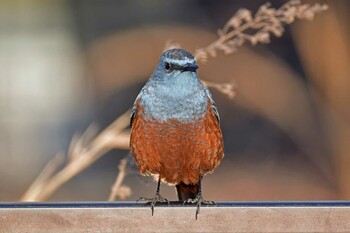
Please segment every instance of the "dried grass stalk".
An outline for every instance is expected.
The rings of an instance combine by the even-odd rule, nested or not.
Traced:
[[[235,81],[232,81],[228,83],[220,83],[212,82],[204,80],[202,80],[202,83],[206,86],[210,88],[213,88],[224,94],[230,98],[231,99],[233,99],[236,95],[236,91],[237,87],[236,83],[233,82]]]
[[[57,170],[62,164],[62,156],[57,156],[47,164],[45,168],[30,187],[19,200],[22,201],[43,201],[47,199],[61,187],[65,183],[73,177],[85,169],[107,152],[114,148],[123,149],[129,149],[129,133],[125,131],[129,124],[129,119],[130,111],[127,111],[117,119],[107,128],[93,138],[93,127],[89,127],[81,137],[75,136],[72,141],[67,157],[67,162],[61,170]]]
[[[165,52],[165,51],[178,48],[181,48],[181,45],[178,43],[171,41],[173,40],[168,40],[168,42],[167,40],[163,51]]]
[[[269,43],[271,33],[277,37],[282,37],[284,30],[284,25],[293,23],[297,19],[304,19],[311,20],[314,18],[315,14],[326,10],[329,6],[323,5],[317,3],[313,5],[307,4],[301,4],[301,0],[291,0],[277,9],[271,8],[271,3],[266,3],[260,7],[254,16],[253,16],[252,12],[246,9],[241,9],[226,23],[222,29],[218,30],[218,39],[206,47],[196,50],[195,54],[197,61],[206,62],[209,57],[216,57],[219,51],[221,51],[226,55],[233,53],[248,41],[253,45],[260,43]]]
[[[113,201],[118,197],[122,200],[130,196],[131,195],[131,191],[130,187],[123,185],[122,184],[127,173],[127,170],[128,158],[125,158],[121,160],[118,167],[119,172],[113,185],[111,189],[111,192],[109,196],[108,201]]]

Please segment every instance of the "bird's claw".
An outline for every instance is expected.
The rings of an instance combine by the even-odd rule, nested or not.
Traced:
[[[184,205],[188,203],[193,204],[197,203],[196,204],[196,208],[197,206],[196,212],[196,214],[195,217],[197,221],[198,215],[200,212],[200,208],[202,204],[207,205],[213,205],[217,204],[213,201],[204,200],[202,195],[201,192],[199,192],[196,197],[197,198],[192,199],[188,199],[183,202]]]
[[[141,197],[135,202],[138,203],[140,201],[146,201],[146,202],[151,204],[152,215],[153,217],[154,212],[154,208],[157,202],[164,203],[168,203],[169,207],[170,206],[170,202],[165,198],[164,198],[159,194],[158,193],[152,198]]]

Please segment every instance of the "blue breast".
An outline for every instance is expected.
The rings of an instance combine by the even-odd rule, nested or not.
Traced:
[[[143,117],[148,120],[156,119],[157,121],[164,122],[172,119],[180,121],[185,123],[194,121],[204,117],[207,111],[208,98],[206,92],[206,88],[200,81],[196,73],[192,72],[178,72],[169,77],[156,77],[157,73],[154,74],[143,88],[139,96],[140,100],[139,104],[144,110]]]

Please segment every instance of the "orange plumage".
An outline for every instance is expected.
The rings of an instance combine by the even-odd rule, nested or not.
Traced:
[[[216,168],[222,159],[224,153],[223,146],[223,139],[218,120],[211,105],[208,100],[208,109],[207,113],[203,118],[190,123],[183,123],[176,120],[170,120],[165,123],[158,122],[157,120],[147,120],[142,117],[143,108],[136,103],[136,110],[131,131],[131,140],[130,145],[132,154],[141,173],[152,175],[156,177],[160,176],[162,181],[171,184],[178,184],[182,182],[187,185],[198,184],[200,176],[210,173]]]

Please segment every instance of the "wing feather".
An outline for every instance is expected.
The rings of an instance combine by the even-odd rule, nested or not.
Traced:
[[[208,97],[210,101],[211,105],[211,106],[213,109],[217,119],[220,124],[220,117],[217,106],[214,100],[213,99],[212,95],[208,88],[205,87],[205,90]]]

